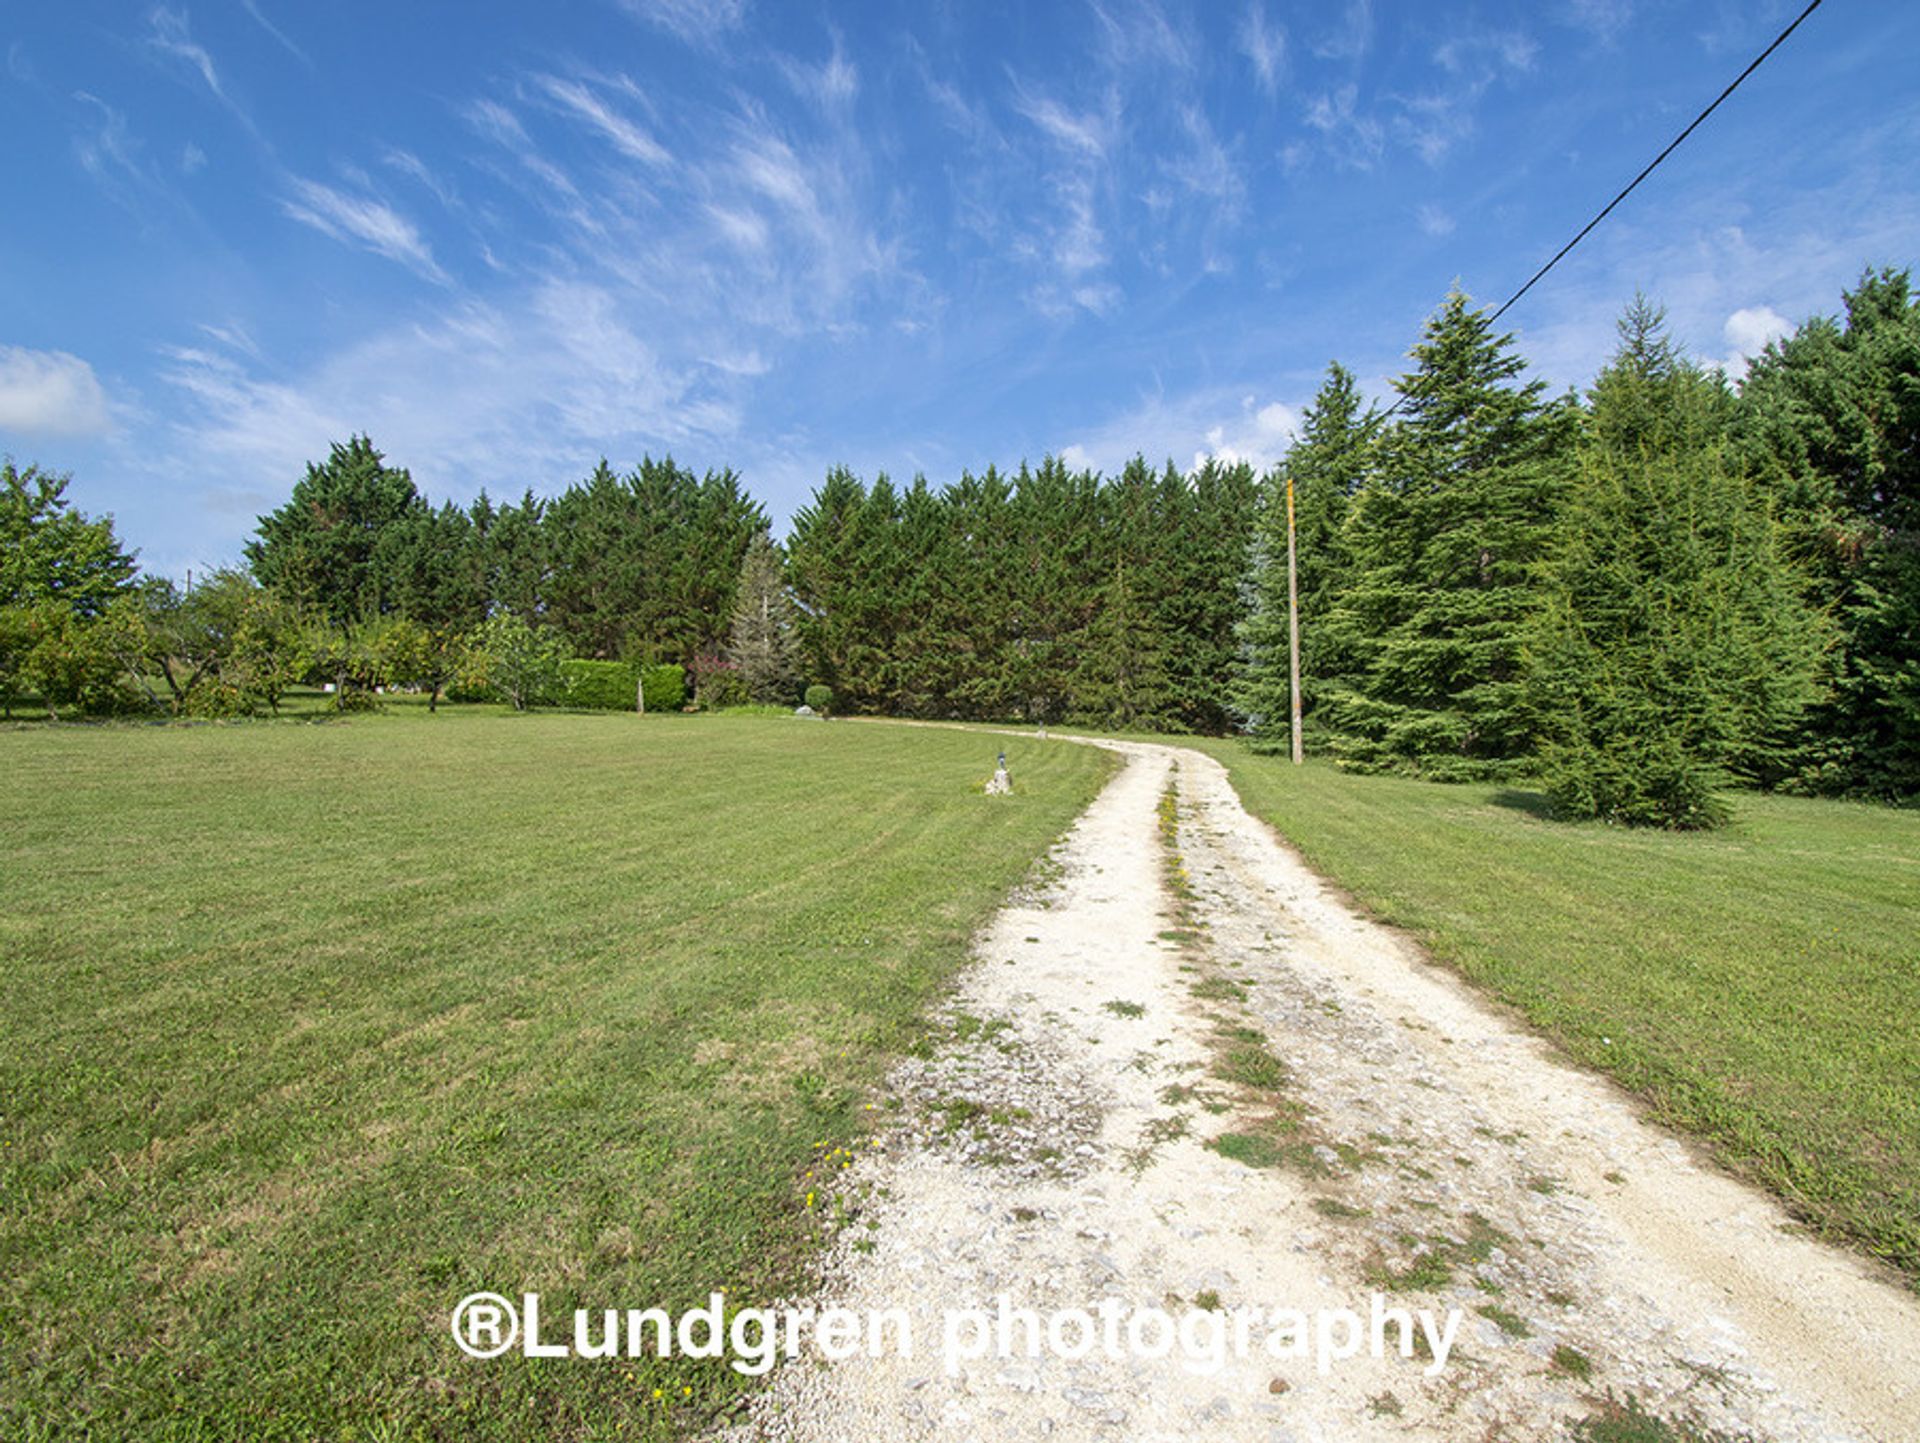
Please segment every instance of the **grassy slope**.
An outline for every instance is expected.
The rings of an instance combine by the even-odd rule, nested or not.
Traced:
[[[1415,932],[1437,957],[1520,1009],[1582,1061],[1609,1073],[1650,1101],[1657,1116],[1712,1139],[1727,1160],[1780,1193],[1805,1220],[1854,1240],[1920,1279],[1920,812],[1746,794],[1737,799],[1735,825],[1721,833],[1681,835],[1549,822],[1538,795],[1489,786],[1443,786],[1257,757],[1236,741],[1194,742],[1228,764],[1243,801],[1377,916]]]
[[[1097,789],[1110,760],[1082,747],[1023,747],[1010,803],[977,795],[998,745],[957,733],[725,718],[451,714],[304,726],[41,728],[0,734],[0,782],[11,829],[0,890],[0,1437],[52,1436],[91,1418],[100,1437],[629,1437],[663,1430],[733,1385],[716,1367],[464,1360],[445,1333],[450,1306],[469,1291],[539,1289],[547,1307],[690,1305],[718,1284],[743,1302],[792,1281],[811,1225],[802,1176],[816,1145],[857,1135],[860,1094],[958,963],[973,927]]]

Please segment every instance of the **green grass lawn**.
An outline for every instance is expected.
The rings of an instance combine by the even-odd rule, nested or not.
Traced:
[[[1015,797],[978,795],[1000,743],[964,733],[731,717],[517,716],[414,709],[323,725],[28,727],[0,732],[0,787],[9,827],[0,898],[0,1438],[621,1438],[663,1433],[712,1413],[739,1383],[718,1365],[466,1360],[447,1334],[450,1307],[472,1290],[541,1291],[550,1318],[578,1306],[686,1308],[718,1285],[744,1305],[799,1280],[830,1191],[805,1175],[818,1150],[863,1136],[864,1094],[964,956],[970,932],[1099,787],[1111,760],[1087,748],[1014,744]]]
[[[1711,1139],[1727,1162],[1773,1189],[1816,1228],[1849,1238],[1920,1280],[1920,812],[1741,793],[1731,828],[1710,834],[1673,834],[1549,821],[1538,793],[1344,774],[1328,766],[1254,755],[1236,741],[1194,742],[1227,763],[1243,801],[1376,916],[1412,931],[1444,962],[1522,1011],[1577,1058],[1610,1074],[1649,1101],[1656,1116]]]

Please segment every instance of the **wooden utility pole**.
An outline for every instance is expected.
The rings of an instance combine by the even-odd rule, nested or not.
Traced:
[[[1294,483],[1290,471],[1287,480],[1287,543],[1289,614],[1290,696],[1291,750],[1293,764],[1300,765],[1303,761],[1299,626],[1295,529]]]

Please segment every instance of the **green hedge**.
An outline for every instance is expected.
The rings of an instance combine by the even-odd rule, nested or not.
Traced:
[[[561,664],[564,704],[576,707],[613,710],[631,710],[635,709],[637,673],[633,663],[576,659]]]
[[[647,666],[643,670],[646,706],[649,711],[679,711],[687,700],[686,674],[684,666],[669,663]]]
[[[634,710],[636,697],[636,682],[644,677],[646,709],[650,711],[678,711],[685,702],[685,669],[675,663],[638,667],[635,663],[577,659],[562,663],[564,704],[572,707],[615,710]]]

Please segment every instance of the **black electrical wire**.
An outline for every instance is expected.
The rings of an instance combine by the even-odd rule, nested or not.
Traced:
[[[1824,1],[1812,0],[1804,10],[1697,116],[1622,190],[1493,313],[1489,321],[1495,321],[1520,299],[1635,189],[1729,97]]]
[[[1750,64],[1611,200],[1517,290],[1490,315],[1489,324],[1495,322],[1523,297],[1593,230],[1717,109],[1745,80],[1759,68],[1825,0],[1812,0],[1805,8]],[[1402,395],[1379,417],[1384,420],[1398,410],[1405,399]]]

